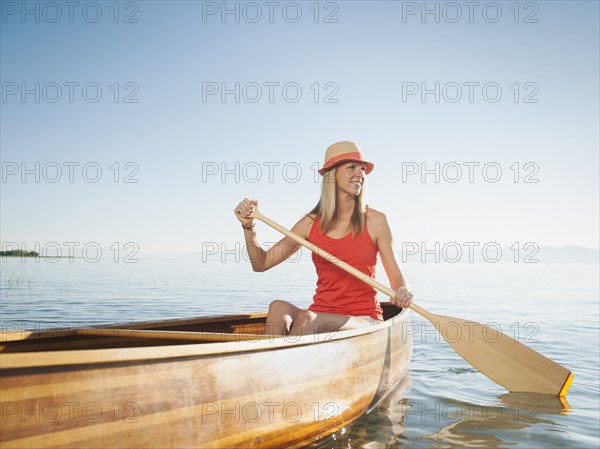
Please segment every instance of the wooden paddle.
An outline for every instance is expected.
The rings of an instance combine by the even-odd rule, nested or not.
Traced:
[[[573,374],[567,369],[496,329],[473,321],[433,314],[412,303],[410,308],[430,321],[455,351],[476,369],[511,392],[529,392],[565,396],[573,380]],[[392,298],[396,293],[375,280],[264,216],[255,207],[250,216],[260,220],[305,247]]]

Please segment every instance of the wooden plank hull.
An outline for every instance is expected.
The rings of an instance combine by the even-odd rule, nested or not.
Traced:
[[[134,347],[135,328],[130,342],[119,341],[98,349],[81,349],[73,337],[74,348],[69,350],[17,351],[7,342],[5,352],[0,353],[0,399],[2,407],[2,428],[0,444],[3,448],[84,447],[94,448],[117,447],[161,448],[174,447],[222,448],[239,447],[274,447],[291,448],[315,445],[350,425],[382,399],[406,374],[412,352],[409,311],[405,311],[381,324],[357,330],[294,338],[179,344]],[[154,327],[146,323],[145,329]]]

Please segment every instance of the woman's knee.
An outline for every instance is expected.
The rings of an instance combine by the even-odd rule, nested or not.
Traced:
[[[311,323],[313,323],[316,317],[316,313],[304,309],[299,311],[296,315],[294,319],[294,327],[296,327],[300,330],[307,330],[311,328]]]
[[[293,322],[293,326],[300,334],[312,334],[337,331],[349,321],[350,317],[340,314],[318,313],[308,310],[303,309],[298,312]]]
[[[288,313],[296,307],[286,301],[280,300],[275,300],[270,303],[269,308],[269,313],[283,314]]]

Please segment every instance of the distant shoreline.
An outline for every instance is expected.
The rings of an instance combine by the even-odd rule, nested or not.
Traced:
[[[0,254],[0,257],[5,258],[52,258],[56,259],[57,258],[62,258],[81,259],[84,257],[80,256],[62,256],[40,255],[8,255]]]

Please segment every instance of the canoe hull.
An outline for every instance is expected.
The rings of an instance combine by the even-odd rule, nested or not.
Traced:
[[[69,363],[68,359],[86,351],[36,353],[42,358],[63,357],[58,363],[32,367],[14,365],[1,371],[2,431],[0,441],[3,448],[28,447],[102,448],[107,447],[187,447],[226,448],[245,446],[294,448],[314,445],[346,428],[382,399],[405,375],[409,365],[412,349],[408,312],[404,312],[373,329],[314,335],[285,341],[281,339],[207,344],[220,345],[225,349],[205,355],[206,344],[187,344],[185,356],[178,353],[178,345],[143,348],[160,354],[157,358],[119,356],[119,352],[132,351],[136,348],[100,349],[95,352],[112,351],[112,356],[103,361],[88,363]]]

